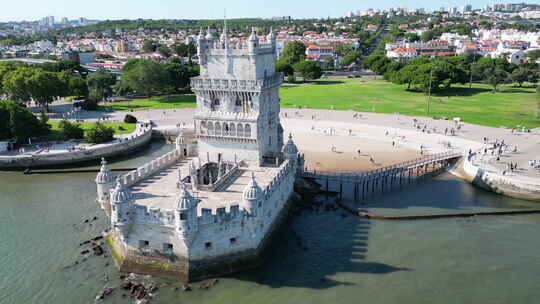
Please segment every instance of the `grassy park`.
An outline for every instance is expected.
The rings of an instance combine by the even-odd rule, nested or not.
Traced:
[[[106,104],[99,107],[100,110],[111,111],[121,111],[157,109],[165,109],[189,107],[194,107],[196,104],[196,100],[195,95],[191,94],[181,95],[183,94],[178,94],[174,95],[162,96],[158,96],[147,98],[141,98],[128,101],[115,102]]]
[[[470,88],[466,85],[456,85],[449,89],[432,94],[429,116],[427,112],[427,96],[422,93],[406,91],[404,86],[390,83],[382,80],[360,79],[333,79],[316,81],[309,84],[286,84],[281,89],[281,106],[285,108],[304,107],[319,109],[352,110],[364,112],[393,113],[415,116],[446,117],[450,118],[459,117],[465,122],[495,127],[503,126],[512,128],[519,125],[531,128],[540,126],[540,119],[535,117],[538,97],[534,88],[520,88],[509,86],[501,86],[496,94],[489,85],[475,84]],[[192,107],[196,105],[195,95],[182,95],[160,96],[113,103],[101,106],[101,110],[120,111]]]
[[[292,85],[281,87],[281,107],[306,107],[318,109],[352,110],[364,112],[393,113],[398,112],[403,115],[441,117],[459,117],[466,122],[494,127],[506,126],[513,127],[520,125],[531,128],[540,126],[540,119],[535,117],[538,97],[534,88],[520,88],[508,86],[500,87],[499,92],[492,94],[492,89],[489,85],[475,84],[470,88],[466,85],[460,85],[432,95],[430,106],[430,115],[427,115],[427,97],[424,93],[407,92],[403,86],[377,80],[346,79],[342,80],[320,81],[305,85]]]
[[[105,126],[111,127],[115,130],[115,134],[127,134],[131,133],[135,130],[136,124],[132,124],[120,122],[103,122],[102,124],[107,125]],[[51,140],[62,140],[63,138],[61,134],[60,135],[60,130],[59,125],[60,121],[50,121],[46,122],[51,126],[51,132],[46,139]],[[87,122],[83,123],[78,123],[85,132],[91,128],[95,123],[93,122]]]

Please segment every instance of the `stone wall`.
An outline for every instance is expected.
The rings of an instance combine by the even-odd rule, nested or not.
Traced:
[[[184,157],[180,150],[176,149],[163,155],[139,167],[135,170],[129,172],[125,174],[120,177],[121,181],[125,186],[129,187],[146,178],[162,170],[171,166],[177,162]]]
[[[264,252],[288,217],[291,208],[293,204],[293,192],[291,192],[285,201],[282,208],[277,212],[273,220],[255,246],[251,248],[245,248],[235,251],[231,251],[225,254],[196,260],[188,259],[184,256],[167,256],[154,253],[150,250],[148,254],[141,254],[140,251],[131,249],[125,245],[113,234],[112,243],[113,249],[118,256],[115,261],[120,271],[126,273],[136,273],[179,280],[183,282],[189,282],[198,281],[212,277],[229,274],[259,267],[263,259]],[[155,228],[142,226],[141,229],[148,229],[149,233],[152,233],[152,237],[156,237],[156,232],[170,240],[171,243],[178,240],[172,229],[166,232],[165,230],[157,231]]]
[[[281,166],[279,171],[270,182],[268,186],[263,189],[259,204],[256,209],[256,216],[248,215],[244,210],[240,210],[240,203],[228,202],[228,208],[202,209],[197,218],[198,222],[198,229],[191,240],[181,240],[174,220],[175,212],[157,209],[152,209],[142,206],[135,206],[132,229],[123,241],[117,241],[118,246],[121,250],[125,259],[120,267],[121,271],[129,271],[147,274],[155,274],[166,277],[174,276],[182,280],[191,280],[228,273],[239,270],[258,266],[259,254],[269,237],[278,226],[281,219],[289,207],[289,199],[292,193],[296,172],[295,163],[285,160]],[[149,241],[148,247],[142,250],[138,247],[141,240]],[[165,252],[166,244],[172,244],[174,254]],[[138,235],[136,240],[131,235]]]
[[[26,155],[8,156],[0,156],[0,168],[26,168],[33,167],[52,166],[70,164],[94,160],[97,160],[103,157],[108,158],[117,156],[131,152],[140,149],[150,143],[153,128],[149,127],[139,131],[138,130],[131,134],[123,140],[116,140],[112,143],[91,146],[84,150],[59,153],[50,153]]]
[[[484,189],[500,194],[515,198],[536,201],[540,201],[540,184],[538,181],[524,177],[503,175],[498,173],[486,170],[474,165],[472,161],[464,157],[455,167],[450,170],[450,173],[475,185]]]

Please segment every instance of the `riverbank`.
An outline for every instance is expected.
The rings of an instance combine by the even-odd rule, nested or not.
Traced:
[[[138,124],[134,132],[126,136],[119,137],[108,143],[88,146],[83,149],[66,149],[47,151],[43,151],[39,150],[35,152],[15,155],[0,155],[0,169],[18,169],[35,168],[57,166],[62,166],[86,162],[103,158],[109,158],[127,154],[138,150],[148,145],[152,137],[152,126],[146,123],[144,124]]]

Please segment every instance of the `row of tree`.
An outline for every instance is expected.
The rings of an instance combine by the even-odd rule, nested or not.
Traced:
[[[378,74],[382,74],[386,79],[395,83],[407,85],[407,90],[426,92],[430,90],[434,91],[450,87],[452,84],[473,82],[482,82],[491,85],[495,93],[499,85],[509,83],[515,83],[521,86],[526,82],[536,83],[540,77],[540,68],[538,64],[530,63],[516,65],[509,62],[504,58],[481,58],[471,55],[433,58],[421,57],[406,61],[393,61],[380,52],[367,57],[364,61],[364,66]]]

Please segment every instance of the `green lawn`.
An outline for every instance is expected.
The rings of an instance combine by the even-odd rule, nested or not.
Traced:
[[[326,81],[322,80],[313,84],[284,86],[281,90],[281,107],[295,107],[304,106],[319,109],[353,110],[365,112],[392,113],[398,112],[405,115],[416,116],[427,116],[426,111],[427,96],[423,93],[407,92],[403,86],[390,83],[379,80],[361,79],[353,79],[339,80],[331,79]],[[429,116],[446,117],[450,118],[459,117],[466,122],[495,127],[505,126],[512,127],[519,125],[530,127],[540,127],[540,119],[535,118],[538,96],[533,88],[501,87],[499,92],[494,94],[489,86],[475,83],[470,90],[467,85],[458,85],[444,91],[433,94],[431,105],[431,112]]]
[[[177,95],[163,96],[157,96],[149,98],[134,99],[134,100],[128,102],[126,101],[110,103],[99,107],[100,110],[129,111],[132,110],[160,109],[180,108],[187,107],[196,107],[196,100],[195,95],[191,94],[182,95],[176,94]]]
[[[495,127],[505,126],[512,127],[519,125],[531,128],[540,126],[540,119],[535,117],[538,96],[533,88],[516,88],[509,86],[501,87],[497,93],[493,94],[490,86],[475,83],[470,90],[467,85],[456,85],[447,90],[433,94],[430,115],[426,114],[426,105],[427,97],[424,93],[409,92],[405,91],[405,87],[380,80],[358,78],[335,79],[331,78],[315,81],[310,84],[286,84],[280,89],[282,107],[287,108],[303,106],[320,109],[353,110],[365,112],[392,113],[414,116],[459,117],[465,122]],[[179,108],[196,106],[196,100],[194,94],[184,95],[158,96],[150,98],[137,99],[129,102],[119,102],[99,107],[103,110],[128,111],[133,110]]]
[[[135,130],[136,124],[132,124],[120,122],[102,122],[102,124],[111,127],[115,130],[115,134],[127,134],[131,133]],[[59,131],[59,125],[60,121],[49,121],[48,124],[51,125],[51,130],[54,131]],[[82,123],[78,123],[85,131],[91,128],[95,123],[93,122],[86,122]],[[121,126],[124,130],[119,129]]]
[[[111,127],[115,130],[115,134],[127,134],[131,133],[135,130],[136,124],[131,124],[120,122],[105,122],[101,124]],[[51,133],[46,138],[51,141],[56,140],[62,140],[62,137],[60,133],[59,124],[60,121],[48,121],[48,124],[51,125]],[[86,131],[92,127],[96,123],[90,122],[86,122],[84,123],[77,123]],[[123,130],[118,128],[122,127]]]

